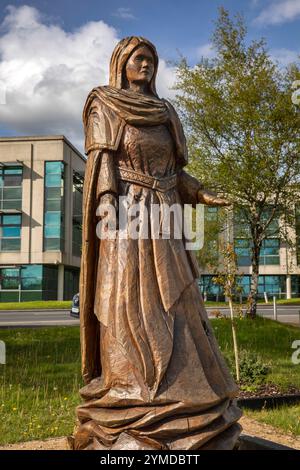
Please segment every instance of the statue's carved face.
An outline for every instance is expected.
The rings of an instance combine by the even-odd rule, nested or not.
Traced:
[[[153,55],[150,49],[146,46],[140,46],[135,50],[129,58],[126,65],[126,77],[129,83],[150,83],[154,73],[154,68],[155,68]]]

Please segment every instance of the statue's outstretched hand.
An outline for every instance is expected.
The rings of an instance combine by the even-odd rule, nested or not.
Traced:
[[[226,199],[219,197],[214,193],[210,191],[206,190],[198,190],[197,196],[198,202],[206,205],[213,206],[231,206],[233,202],[231,202]]]

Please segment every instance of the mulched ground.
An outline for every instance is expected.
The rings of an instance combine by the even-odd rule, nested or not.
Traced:
[[[238,398],[250,398],[270,396],[274,397],[278,396],[300,394],[300,389],[295,387],[290,386],[283,394],[282,390],[275,384],[264,384],[260,386],[254,392],[252,391],[246,391],[240,390],[238,396]]]

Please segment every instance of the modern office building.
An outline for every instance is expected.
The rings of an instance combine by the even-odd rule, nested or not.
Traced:
[[[266,294],[270,300],[274,295],[278,298],[287,298],[300,297],[300,205],[295,200],[295,225],[294,229],[289,229],[291,239],[295,240],[292,248],[284,241],[279,236],[279,229],[280,220],[275,219],[269,227],[270,235],[263,243],[260,255],[259,283],[258,292],[259,298],[264,299]],[[232,219],[232,223],[226,232],[222,235],[233,244],[237,255],[237,260],[239,268],[240,280],[242,287],[242,294],[245,299],[248,295],[250,290],[251,270],[251,258],[250,241],[244,228],[241,218],[236,214]],[[203,272],[200,282],[202,291],[207,299],[223,299],[222,289],[213,282],[213,274],[203,268]],[[212,220],[217,214],[217,208],[206,208],[206,219]]]
[[[0,301],[48,300],[52,299],[65,300],[71,299],[78,289],[81,248],[82,190],[86,159],[64,136],[0,137]]]

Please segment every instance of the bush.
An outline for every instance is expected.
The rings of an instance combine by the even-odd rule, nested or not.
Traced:
[[[240,378],[241,384],[248,385],[253,385],[251,384],[259,385],[265,382],[266,377],[269,372],[270,368],[267,364],[262,361],[261,357],[251,352],[247,351],[242,351],[240,355]]]
[[[269,365],[262,361],[261,357],[254,353],[245,350],[239,352],[240,378],[240,385],[245,386],[256,386],[260,385],[265,382],[267,374],[269,373],[270,369]],[[229,364],[233,374],[235,375],[235,365],[234,358],[230,356],[229,360]]]

